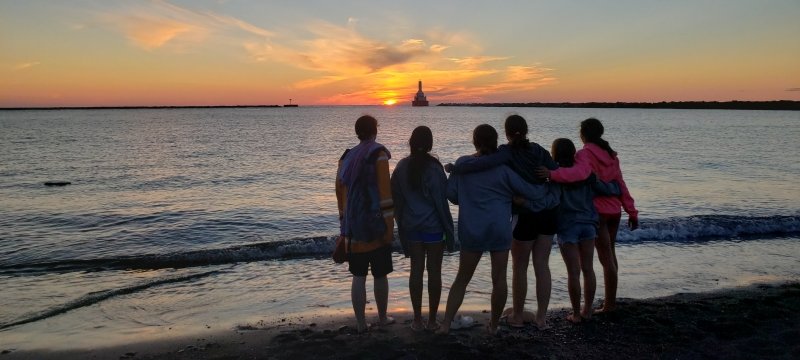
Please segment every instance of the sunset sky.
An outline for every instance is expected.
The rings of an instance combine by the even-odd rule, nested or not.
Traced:
[[[0,0],[0,107],[283,104],[291,100],[302,105],[378,105],[393,99],[404,105],[409,104],[421,79],[430,102],[539,102],[729,100],[800,100],[800,0],[641,1],[306,1],[206,0],[164,1]]]

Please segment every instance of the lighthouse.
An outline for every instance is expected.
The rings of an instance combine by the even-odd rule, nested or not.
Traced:
[[[425,95],[422,90],[422,84],[421,79],[418,83],[418,90],[412,102],[412,106],[427,106],[430,104],[427,100]]]

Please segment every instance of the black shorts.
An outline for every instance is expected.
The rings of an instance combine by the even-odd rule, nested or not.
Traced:
[[[367,276],[370,267],[373,277],[380,278],[385,276],[393,271],[392,258],[392,250],[391,246],[387,245],[372,251],[364,253],[349,253],[349,271],[355,276]]]
[[[540,235],[546,235],[550,236],[556,234],[557,230],[558,212],[558,207],[553,208],[534,213],[530,212],[521,212],[518,216],[518,220],[513,232],[513,238],[522,241],[533,241]]]

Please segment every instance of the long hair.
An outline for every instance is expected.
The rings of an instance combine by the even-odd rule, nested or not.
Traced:
[[[552,143],[551,152],[553,159],[557,162],[560,167],[572,167],[574,164],[574,158],[576,153],[576,149],[574,143],[570,139],[564,138],[558,138]]]
[[[504,126],[506,135],[509,140],[511,148],[515,150],[524,149],[528,148],[530,144],[529,140],[527,139],[528,127],[526,120],[522,116],[515,114],[506,117]]]
[[[432,148],[433,139],[431,130],[426,126],[418,126],[413,130],[409,140],[410,153],[409,160],[409,166],[408,179],[412,190],[419,191],[423,190],[425,170],[432,161],[441,166],[441,163],[429,153]]]
[[[485,155],[493,153],[497,151],[497,137],[498,135],[495,129],[491,126],[487,124],[481,124],[476,127],[473,132],[473,144],[478,152],[482,155]]]
[[[616,158],[617,153],[611,148],[609,143],[601,137],[604,132],[604,128],[601,122],[595,118],[589,118],[581,122],[580,128],[580,132],[585,142],[593,143],[609,153],[612,158]]]

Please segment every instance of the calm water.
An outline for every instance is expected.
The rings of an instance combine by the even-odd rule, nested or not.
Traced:
[[[434,151],[443,163],[472,152],[471,129],[486,122],[501,130],[504,117],[514,111],[529,119],[530,138],[546,147],[557,137],[568,137],[578,144],[577,122],[592,115],[604,121],[606,137],[620,154],[624,175],[640,210],[642,230],[620,232],[621,297],[649,297],[743,285],[759,281],[799,280],[800,249],[800,162],[795,158],[800,151],[800,112],[769,111],[408,107],[302,107],[298,108],[26,111],[0,111],[0,288],[0,343],[9,348],[71,347],[164,336],[170,329],[191,329],[207,323],[222,329],[295,314],[324,311],[350,313],[347,267],[327,260],[338,227],[333,181],[339,154],[356,142],[352,126],[357,117],[367,112],[379,119],[379,140],[393,152],[392,164],[407,154],[406,141],[415,125],[428,125],[434,132]],[[390,306],[394,311],[410,308],[407,292],[408,261],[396,254],[395,271],[391,276]],[[485,260],[468,290],[465,307],[488,309],[489,275]],[[554,278],[551,308],[568,305],[563,264],[555,247],[550,263]],[[447,287],[456,273],[457,256],[446,256],[444,275]],[[42,186],[46,180],[71,180],[72,185],[60,188]]]

